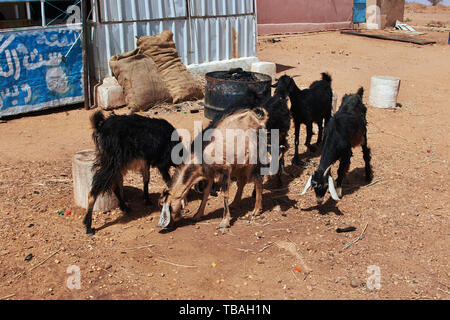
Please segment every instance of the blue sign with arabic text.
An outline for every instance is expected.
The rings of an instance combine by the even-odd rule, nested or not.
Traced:
[[[0,32],[0,117],[10,115],[17,114],[80,102],[84,100],[83,77],[83,64],[82,53],[81,28],[71,27],[48,27],[22,30],[12,30]]]

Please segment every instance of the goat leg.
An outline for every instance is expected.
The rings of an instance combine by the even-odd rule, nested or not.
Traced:
[[[203,191],[203,198],[199,208],[197,212],[193,217],[193,219],[198,220],[204,215],[204,213],[207,201],[208,198],[213,184],[214,182],[214,178],[210,179],[208,179],[207,185]]]
[[[254,178],[254,182],[256,194],[255,205],[254,209],[252,213],[252,216],[258,216],[261,214],[262,208],[262,190],[263,192],[262,179],[259,175]]]
[[[241,200],[243,192],[243,190],[247,182],[247,180],[246,178],[241,176],[241,177],[238,178],[237,183],[238,188],[235,196],[233,201],[230,205],[231,208],[236,208]]]
[[[316,143],[317,146],[320,146],[322,144],[323,128],[323,123],[322,121],[317,123],[318,127],[318,135]]]
[[[169,166],[164,166],[166,167],[158,167],[158,171],[159,170],[166,185],[169,185],[171,178],[169,172]]]
[[[349,169],[350,166],[351,152],[350,155],[346,155],[345,157],[341,158],[340,163],[338,170],[338,176],[336,180],[336,191],[339,198],[342,198],[342,183],[345,176]]]
[[[146,164],[142,169],[141,173],[143,178],[143,198],[144,200],[146,205],[151,205],[151,202],[149,198],[148,187],[148,186],[150,179],[150,168],[149,164]]]
[[[95,234],[94,233],[94,231],[92,228],[92,213],[93,209],[97,196],[92,195],[92,194],[90,191],[88,198],[88,207],[87,212],[83,220],[83,223],[86,227],[86,234],[91,235]]]
[[[365,178],[367,183],[369,183],[372,181],[373,177],[373,173],[372,168],[370,163],[371,159],[371,152],[370,148],[368,148],[366,139],[365,137],[365,142],[362,146],[363,153],[363,157],[365,164]]]
[[[112,186],[113,191],[119,202],[119,206],[122,211],[127,214],[130,213],[131,210],[130,209],[126,204],[124,200],[123,189],[123,180],[122,176],[118,176],[120,177],[116,177],[115,181],[113,183],[113,188]]]
[[[298,153],[299,143],[300,127],[300,123],[295,122],[295,148],[294,157],[292,161],[292,164],[297,165],[299,164]]]
[[[223,179],[222,188],[224,207],[223,218],[221,222],[218,227],[219,228],[223,229],[224,228],[229,228],[231,219],[230,211],[228,203],[229,197],[230,176],[230,171],[227,171],[224,176]]]
[[[307,135],[305,145],[308,149],[311,152],[315,152],[316,150],[317,149],[313,146],[311,144],[312,135],[313,135],[312,123],[309,123],[305,126],[307,126]]]

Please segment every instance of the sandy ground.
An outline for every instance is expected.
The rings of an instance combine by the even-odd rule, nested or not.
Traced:
[[[129,174],[125,180],[125,194],[133,211],[130,216],[125,216],[117,209],[109,213],[95,212],[93,224],[97,231],[93,238],[85,235],[82,221],[84,210],[74,205],[72,188],[71,157],[75,152],[93,147],[89,117],[93,111],[78,109],[17,118],[0,124],[0,298],[15,299],[449,299],[450,283],[449,254],[450,195],[449,190],[449,73],[448,58],[450,46],[441,43],[425,46],[342,35],[338,32],[276,36],[281,42],[270,42],[271,37],[259,37],[258,55],[261,60],[277,62],[279,74],[301,75],[295,79],[299,86],[307,86],[325,70],[333,76],[332,85],[339,97],[365,86],[367,104],[371,75],[397,75],[402,81],[398,101],[402,108],[390,110],[368,107],[368,140],[373,156],[374,184],[364,184],[362,152],[355,148],[349,175],[344,181],[343,198],[339,203],[329,200],[317,207],[312,192],[301,198],[300,192],[319,161],[319,154],[309,154],[302,144],[301,151],[305,166],[290,166],[293,150],[293,128],[290,134],[291,148],[287,156],[288,175],[283,176],[285,189],[278,188],[270,179],[265,184],[263,199],[264,218],[250,222],[237,219],[224,235],[216,229],[222,213],[222,196],[210,198],[204,219],[197,223],[189,223],[168,234],[160,234],[156,224],[160,214],[157,205],[145,206],[142,201],[142,184],[139,174]],[[167,112],[160,110],[156,116],[165,118],[178,128],[192,129],[194,120],[204,121],[203,113]],[[161,177],[152,168],[150,194],[155,204],[164,187]],[[71,264],[80,268],[81,289],[70,290],[66,285]],[[237,217],[251,211],[254,202],[250,195],[253,187],[247,186],[241,208],[232,213]],[[201,201],[192,193],[188,208],[193,213]],[[380,288],[372,290],[370,279],[377,278],[373,270],[379,270]],[[337,234],[336,229],[355,225],[357,231]],[[344,251],[345,245],[362,235],[361,239]],[[441,38],[449,35],[433,31],[430,36]],[[305,130],[302,126],[301,141],[305,140]],[[30,261],[24,261],[28,254],[34,255]],[[71,215],[57,215],[61,210]]]

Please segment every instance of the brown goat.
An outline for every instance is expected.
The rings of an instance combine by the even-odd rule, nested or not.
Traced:
[[[211,136],[215,136],[211,142],[202,144],[202,160],[192,151],[188,162],[180,167],[173,179],[170,187],[163,192],[160,201],[162,208],[159,226],[166,227],[175,223],[181,219],[182,203],[191,187],[202,180],[207,180],[207,185],[203,192],[203,198],[200,206],[193,218],[197,220],[203,216],[210,191],[216,178],[223,182],[221,186],[224,197],[224,206],[223,219],[218,228],[229,228],[231,219],[228,201],[231,178],[236,178],[238,189],[231,207],[236,206],[241,199],[244,186],[248,183],[253,182],[255,186],[256,194],[255,206],[252,215],[259,215],[262,209],[262,178],[259,171],[259,160],[253,161],[251,156],[259,155],[257,134],[259,129],[263,129],[267,120],[267,112],[260,108],[250,110],[241,110],[227,115],[215,123],[211,129]],[[234,146],[234,136],[232,141],[217,137],[228,137],[229,129],[241,132],[255,132],[254,140],[250,135],[244,135],[244,145]],[[232,160],[228,157],[232,145]]]

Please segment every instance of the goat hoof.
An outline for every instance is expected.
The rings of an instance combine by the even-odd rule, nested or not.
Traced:
[[[130,215],[131,211],[130,207],[129,207],[125,205],[121,206],[120,207],[121,211],[128,215],[129,213]]]
[[[175,230],[176,228],[177,227],[173,226],[170,225],[160,230],[159,233],[162,234],[169,233]]]
[[[86,229],[86,234],[89,236],[93,236],[95,232],[94,233],[94,229],[90,228],[88,229]]]
[[[248,214],[246,214],[246,215],[239,218],[240,220],[251,221],[252,220],[250,215]]]
[[[255,209],[251,214],[252,217],[257,217],[261,215],[262,211],[261,209]]]
[[[225,229],[230,227],[229,222],[221,222],[218,227],[218,229]]]

